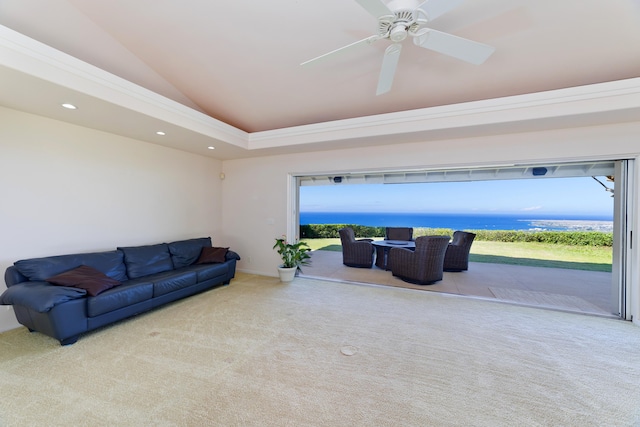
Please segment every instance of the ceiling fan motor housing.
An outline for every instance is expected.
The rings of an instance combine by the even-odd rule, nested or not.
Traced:
[[[418,21],[414,10],[408,10],[398,10],[394,11],[394,15],[390,15],[379,17],[379,21],[378,32],[379,36],[386,38],[387,37],[394,42],[400,42],[406,39],[408,33],[413,34],[419,29],[420,25]]]

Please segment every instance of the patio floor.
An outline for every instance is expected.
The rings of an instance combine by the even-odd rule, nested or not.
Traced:
[[[311,265],[303,267],[303,276],[350,282],[392,286],[470,296],[532,306],[607,316],[617,316],[617,307],[613,311],[611,301],[612,273],[552,268],[529,267],[503,264],[470,263],[468,271],[455,273],[445,272],[443,280],[432,285],[423,286],[410,284],[392,276],[391,271],[385,271],[375,266],[371,269],[353,268],[342,265],[342,252],[317,250],[312,252]]]

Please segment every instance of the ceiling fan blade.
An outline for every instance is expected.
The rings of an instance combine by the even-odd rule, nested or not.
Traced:
[[[444,14],[452,10],[462,4],[466,0],[427,0],[420,4],[417,8],[426,14],[428,21],[431,21]]]
[[[430,29],[424,33],[414,38],[414,43],[419,46],[428,49],[477,65],[481,64],[495,51],[494,47],[439,31]]]
[[[327,58],[343,52],[360,46],[366,44],[371,44],[382,37],[375,35],[369,37],[339,48],[324,54],[301,63],[300,65],[304,66]]]
[[[393,15],[393,12],[380,0],[357,0],[355,1],[371,14],[376,19],[382,16],[389,15]]]
[[[391,88],[398,63],[402,47],[401,43],[396,43],[387,47],[384,55],[377,88],[376,95],[380,95],[388,92]]]

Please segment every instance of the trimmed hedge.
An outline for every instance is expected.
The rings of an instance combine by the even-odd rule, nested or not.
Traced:
[[[613,233],[600,232],[596,231],[528,231],[506,230],[477,230],[472,232],[477,234],[476,239],[483,241],[522,242],[531,242],[548,243],[575,246],[601,246],[612,247],[613,243]]]
[[[468,230],[476,234],[476,241],[520,242],[532,242],[556,244],[575,246],[596,246],[613,247],[613,233],[593,231],[532,231],[510,230]],[[312,224],[300,226],[300,238],[339,238],[338,230],[345,227],[352,227],[357,238],[382,238],[385,234],[385,227],[373,227],[350,224]],[[446,228],[414,228],[414,238],[426,235],[453,235],[454,230]]]
[[[385,233],[385,227],[374,227],[351,224],[312,224],[308,225],[300,225],[300,238],[339,238],[339,230],[346,227],[352,228],[356,237],[361,238],[384,237]]]

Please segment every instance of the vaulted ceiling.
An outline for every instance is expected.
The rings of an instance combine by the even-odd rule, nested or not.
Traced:
[[[154,0],[1,0],[0,5],[0,24],[21,34],[231,126],[244,135],[255,135],[280,129],[513,96],[640,77],[640,0],[470,0],[430,23],[431,28],[494,46],[496,52],[482,65],[473,65],[405,42],[391,91],[377,97],[375,91],[387,39],[363,46],[303,68],[299,63],[377,33],[377,20],[354,0],[272,0],[268,1]],[[382,0],[393,5],[417,7],[419,0]],[[0,96],[1,104],[28,110],[23,103]],[[6,92],[10,90],[10,77],[21,80],[8,69],[5,76]],[[241,156],[230,152],[227,157]]]

